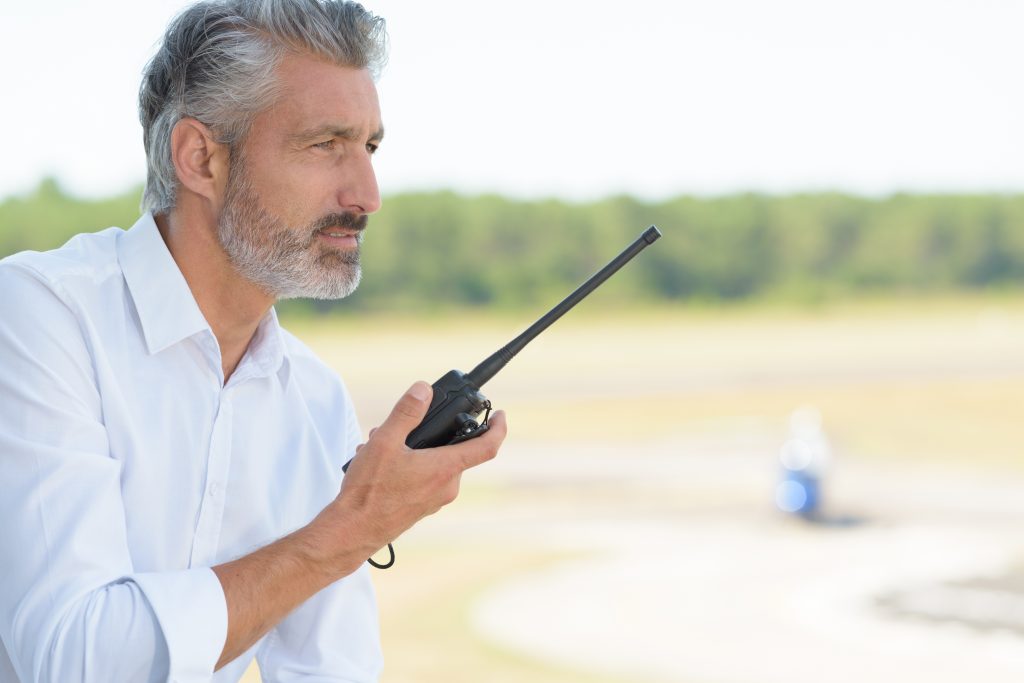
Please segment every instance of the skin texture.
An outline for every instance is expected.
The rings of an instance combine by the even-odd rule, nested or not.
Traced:
[[[318,220],[333,214],[368,215],[379,209],[381,201],[371,157],[383,134],[376,89],[368,71],[333,65],[308,56],[289,54],[276,71],[283,95],[257,118],[235,159],[202,122],[187,118],[178,123],[172,134],[172,155],[180,184],[175,209],[156,219],[163,237],[220,344],[225,383],[239,363],[260,321],[275,301],[275,294],[241,274],[218,240],[218,221],[227,205],[231,162],[245,159],[245,175],[263,212],[300,234],[321,264],[344,263],[342,252],[358,248],[352,228],[330,228],[340,238],[311,233]],[[293,609],[321,589],[356,570],[369,557],[423,518],[456,499],[463,470],[494,458],[506,433],[506,418],[500,410],[490,417],[491,429],[480,437],[457,445],[414,451],[403,444],[408,433],[422,420],[431,399],[430,385],[418,381],[399,399],[390,415],[357,450],[337,498],[305,527],[249,555],[213,568],[223,587],[228,609],[228,634],[217,669],[241,654]]]

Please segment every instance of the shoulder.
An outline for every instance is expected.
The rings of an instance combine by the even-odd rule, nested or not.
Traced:
[[[335,370],[326,364],[308,345],[282,326],[281,331],[285,353],[289,360],[292,379],[297,383],[308,398],[334,403],[339,402],[351,403],[348,392],[342,379]]]
[[[340,378],[309,346],[294,334],[285,328],[281,326],[281,334],[284,346],[284,350],[292,364],[293,372],[297,372],[304,379],[308,377],[317,380],[323,380],[328,376],[340,383]]]
[[[121,278],[117,250],[118,239],[125,232],[119,228],[108,228],[100,232],[77,235],[59,248],[43,252],[27,251],[18,253],[0,260],[0,287],[8,299],[19,293],[31,297],[33,293],[40,294],[46,291],[67,302],[72,293],[80,293],[114,277]],[[21,308],[31,304],[31,299],[17,301]]]
[[[0,375],[0,393],[13,396],[15,386],[24,386],[51,398],[59,396],[65,402],[79,401],[92,416],[100,414],[94,366],[97,342],[90,334],[90,311],[101,307],[110,308],[109,288],[101,282],[120,282],[116,249],[118,229],[110,229],[102,233],[78,236],[59,249],[45,252],[22,252],[0,260],[0,357],[5,359]]]

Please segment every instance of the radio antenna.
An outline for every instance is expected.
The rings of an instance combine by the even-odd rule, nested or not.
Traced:
[[[531,341],[553,323],[561,317],[640,252],[661,237],[660,231],[653,225],[622,252],[532,325],[525,331],[482,362],[466,375],[466,379],[477,387],[481,387],[504,367],[509,361]]]

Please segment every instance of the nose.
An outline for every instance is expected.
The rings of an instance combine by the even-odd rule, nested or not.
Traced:
[[[381,206],[380,194],[375,172],[373,168],[371,155],[367,152],[352,159],[351,173],[342,174],[343,178],[339,191],[339,203],[348,210],[362,214],[372,214],[379,210]]]

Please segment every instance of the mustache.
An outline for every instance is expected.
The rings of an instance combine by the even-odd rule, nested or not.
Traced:
[[[358,214],[347,212],[341,213],[334,213],[326,215],[314,222],[311,227],[314,233],[325,228],[339,227],[354,230],[361,232],[365,229],[368,223],[368,216],[364,214]]]

